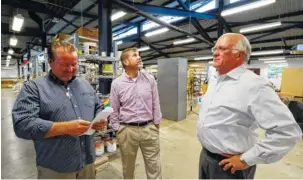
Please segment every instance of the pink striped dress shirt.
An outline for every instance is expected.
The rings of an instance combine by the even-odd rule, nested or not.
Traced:
[[[118,130],[121,122],[125,123],[138,122],[143,122],[153,120],[155,124],[159,124],[162,120],[162,116],[160,108],[159,97],[158,93],[157,84],[153,76],[145,72],[138,72],[137,78],[132,78],[128,77],[126,73],[124,73],[113,81],[111,87],[110,98],[110,102],[113,112],[110,116],[110,121],[111,125],[114,130]]]

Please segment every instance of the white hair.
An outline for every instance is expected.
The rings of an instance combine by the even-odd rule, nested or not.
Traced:
[[[242,36],[241,41],[240,39],[234,47],[235,49],[242,50],[246,52],[245,61],[248,63],[251,53],[252,49],[251,51],[251,46],[249,40],[244,36]]]

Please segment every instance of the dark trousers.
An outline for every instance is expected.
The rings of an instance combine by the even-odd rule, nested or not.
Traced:
[[[233,174],[231,173],[230,169],[226,171],[222,170],[224,166],[219,166],[219,162],[224,159],[226,158],[226,157],[216,154],[210,152],[204,148],[201,152],[200,156],[199,169],[199,179],[254,179],[255,172],[256,170],[256,166],[252,166],[244,170],[240,171],[241,170],[235,172],[237,173]]]

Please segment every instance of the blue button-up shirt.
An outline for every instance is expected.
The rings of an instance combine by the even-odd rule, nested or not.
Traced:
[[[95,149],[93,140],[93,136],[84,135],[82,136],[73,136],[67,135],[45,138],[46,134],[54,122],[61,122],[81,119],[89,121],[92,121],[97,113],[103,109],[98,98],[96,96],[93,88],[87,81],[81,78],[75,77],[65,85],[50,72],[50,75],[38,78],[32,81],[25,83],[16,100],[12,113],[14,129],[17,136],[24,139],[30,139],[34,141],[36,153],[36,161],[37,165],[54,170],[58,172],[75,172],[82,168],[87,164],[93,163],[95,159]]]

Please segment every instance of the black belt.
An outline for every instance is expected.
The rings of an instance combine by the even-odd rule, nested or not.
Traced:
[[[152,120],[148,120],[150,121],[140,122],[136,122],[126,123],[120,122],[121,125],[132,126],[145,126],[154,121]]]
[[[209,151],[205,148],[203,148],[203,150],[207,155],[208,156],[218,161],[220,161],[224,159],[225,159],[229,158],[222,155],[214,153],[213,153]]]

